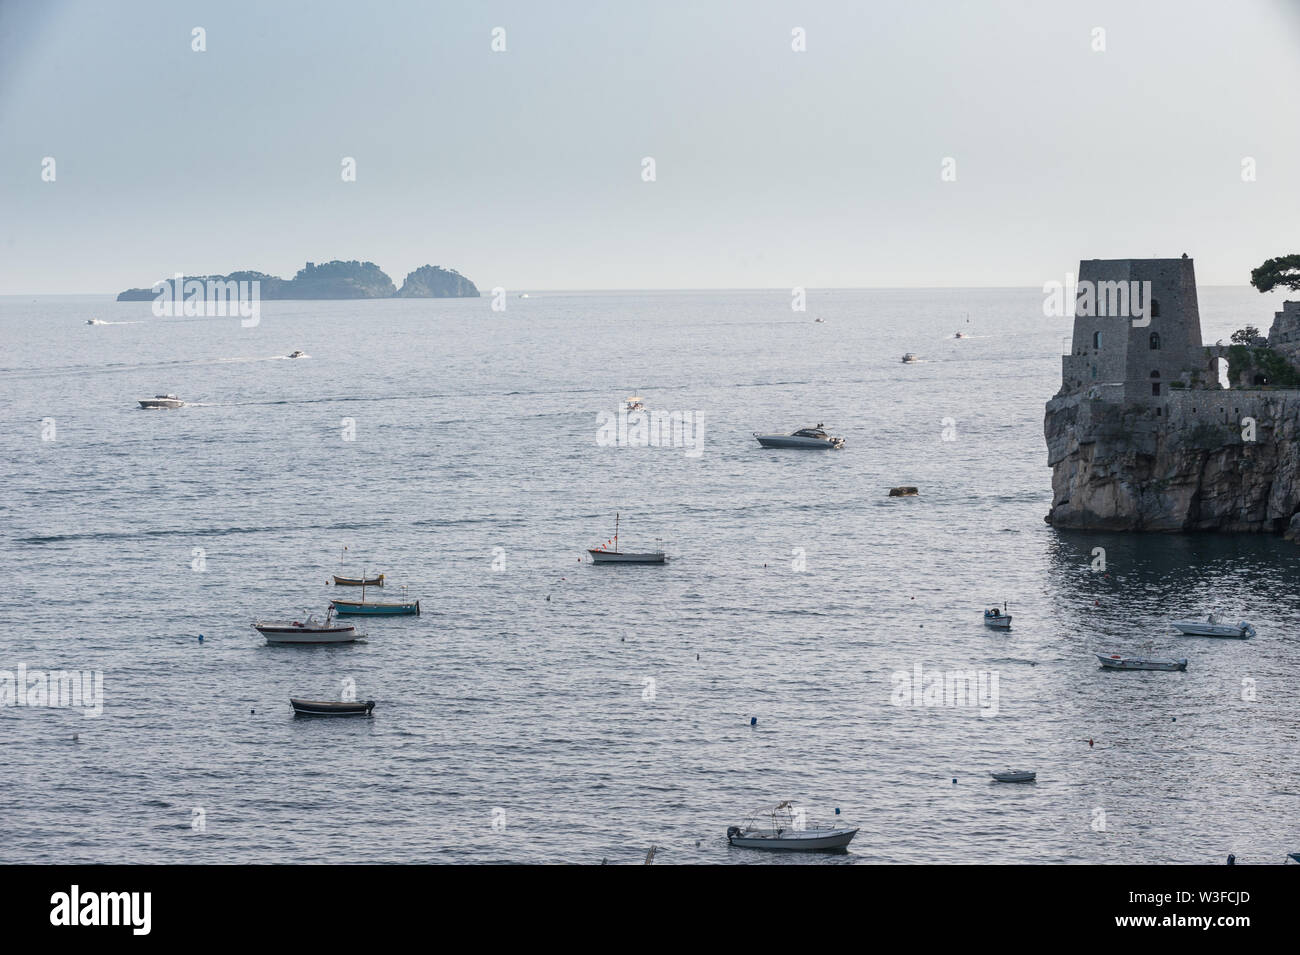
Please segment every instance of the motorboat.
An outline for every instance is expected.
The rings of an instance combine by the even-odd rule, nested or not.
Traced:
[[[1036,773],[1032,771],[1020,770],[1008,770],[992,772],[990,774],[993,779],[1000,782],[1015,783],[1034,782],[1036,779]]]
[[[327,615],[327,620],[322,624],[312,615],[307,616],[306,621],[278,622],[256,622],[251,625],[266,638],[268,644],[327,644],[351,642],[366,636],[358,633],[352,624],[336,624],[332,622],[333,609]]]
[[[628,396],[623,402],[628,412],[645,411],[645,406],[644,401],[641,396]]]
[[[1005,604],[1004,609],[1000,611],[996,606],[990,609],[985,610],[983,615],[985,625],[991,628],[998,629],[1010,629],[1012,620],[1012,616],[1005,612]]]
[[[957,331],[954,335],[954,339],[965,339],[969,337],[967,334],[961,331]]]
[[[665,564],[666,556],[662,549],[653,551],[641,552],[627,552],[619,550],[619,516],[616,512],[616,523],[614,536],[601,547],[587,549],[593,563],[598,564]]]
[[[841,449],[846,441],[841,437],[830,436],[824,429],[824,425],[820,423],[815,427],[804,428],[788,434],[760,434],[755,431],[754,435],[762,447],[769,448],[819,449]]]
[[[420,615],[420,605],[418,600],[410,602],[379,602],[333,600],[329,603],[337,615]]]
[[[295,359],[309,357],[303,351],[299,350],[295,350],[286,357],[290,359]]]
[[[1110,669],[1127,670],[1186,671],[1188,663],[1187,658],[1173,659],[1134,657],[1125,657],[1119,654],[1105,655],[1097,652],[1096,656],[1102,667]]]
[[[110,324],[103,320],[96,318],[91,318],[86,320],[86,324],[94,326],[97,325],[105,325]]]
[[[919,356],[913,353],[909,352],[903,355],[901,361],[904,363],[915,363],[919,361]]]
[[[775,807],[754,812],[743,826],[728,826],[727,837],[729,845],[742,848],[795,851],[829,851],[844,850],[859,830],[857,827],[840,827],[809,825],[794,809],[788,800]]]
[[[1244,621],[1232,624],[1223,615],[1212,611],[1205,620],[1173,620],[1172,626],[1185,635],[1220,637],[1243,639],[1255,636],[1256,632],[1252,625]]]
[[[171,409],[183,407],[184,402],[176,396],[172,394],[158,394],[151,398],[139,399],[140,406],[144,409]]]
[[[825,319],[820,317],[818,317],[814,319],[814,323],[825,323]]]
[[[375,705],[374,700],[364,701],[315,701],[296,698],[289,698],[295,715],[312,716],[367,716],[371,714]]]

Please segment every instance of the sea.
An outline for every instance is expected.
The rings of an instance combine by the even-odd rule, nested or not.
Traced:
[[[653,847],[655,864],[1162,863],[1281,862],[1300,846],[1299,546],[1274,537],[1060,532],[1043,523],[1052,495],[1042,428],[1044,404],[1058,389],[1071,320],[1045,316],[1041,289],[812,290],[800,312],[790,290],[517,292],[483,299],[262,302],[260,319],[155,317],[150,305],[97,296],[0,298],[0,543],[11,591],[0,612],[1,863],[642,863]],[[365,641],[330,647],[268,646],[251,622],[324,616],[331,598],[357,598],[331,576],[385,573],[380,599],[419,599],[421,615],[359,620]],[[860,827],[845,854],[789,855],[729,847],[726,829],[787,800],[800,823]],[[1203,336],[1210,343],[1249,323],[1267,329],[1275,304],[1246,288],[1201,288]],[[1168,621],[1218,610],[1256,626],[1251,640],[1179,637]],[[846,441],[839,452],[763,450],[753,436],[820,424]],[[1100,669],[1095,652],[1188,657],[1187,672],[1113,672]],[[370,718],[295,718],[288,698],[374,700]],[[616,514],[622,550],[665,549],[665,565],[594,566],[585,553],[613,538]],[[616,425],[621,401],[632,395],[680,430]],[[982,611],[998,604],[1014,616],[1008,633],[985,628]],[[142,411],[138,398],[176,393],[183,409]],[[1032,769],[1034,784],[995,783],[990,771]],[[81,697],[57,692],[58,673],[78,675]]]

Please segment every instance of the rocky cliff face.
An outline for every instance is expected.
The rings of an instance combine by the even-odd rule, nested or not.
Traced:
[[[1152,405],[1092,400],[1082,394],[1061,395],[1048,402],[1044,425],[1053,477],[1053,505],[1045,520],[1056,527],[1105,530],[1285,532],[1290,538],[1300,534],[1300,391],[1189,390]]]
[[[401,288],[397,293],[397,297],[479,297],[480,293],[474,283],[456,271],[433,266],[426,265],[408,274]]]

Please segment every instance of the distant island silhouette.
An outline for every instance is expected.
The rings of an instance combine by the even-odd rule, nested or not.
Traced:
[[[260,282],[260,299],[334,300],[339,299],[479,297],[480,293],[474,283],[453,269],[425,265],[409,273],[400,289],[395,286],[391,278],[372,262],[334,260],[320,265],[309,262],[290,280],[254,271],[237,271],[228,275],[184,276],[184,280],[239,282]],[[131,288],[119,294],[116,301],[151,301],[158,297],[162,282],[172,283],[175,279],[167,279],[149,288]]]

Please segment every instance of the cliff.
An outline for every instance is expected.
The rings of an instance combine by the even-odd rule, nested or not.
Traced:
[[[408,274],[400,290],[396,293],[397,297],[408,298],[431,297],[479,297],[480,293],[475,284],[455,271],[427,265]]]
[[[372,262],[336,260],[319,265],[309,262],[290,280],[254,271],[239,271],[227,275],[185,276],[183,281],[258,281],[260,300],[292,299],[305,300],[323,300],[410,297],[478,297],[479,292],[472,282],[452,270],[425,266],[411,273],[399,292],[389,276]],[[159,294],[155,288],[132,288],[119,294],[116,301],[153,301]]]
[[[1300,533],[1300,391],[1238,391],[1226,390],[1192,390],[1170,395],[1158,404],[1106,401],[1080,393],[1058,395],[1047,403],[1044,425],[1053,490],[1053,505],[1045,520],[1056,527],[1124,531],[1203,531],[1286,532],[1289,538]]]

